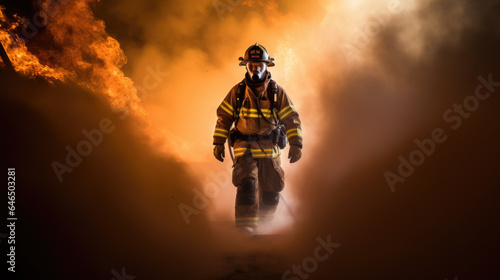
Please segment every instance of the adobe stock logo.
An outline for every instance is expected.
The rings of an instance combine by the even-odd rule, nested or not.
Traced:
[[[221,0],[214,0],[213,2],[213,6],[221,22],[224,18],[225,13],[233,11],[234,8],[240,5],[243,1],[244,0],[227,0],[227,3]]]
[[[189,205],[184,203],[179,203],[178,208],[186,224],[189,225],[191,221],[190,216],[193,215],[199,215],[203,209],[205,209],[209,204],[211,200],[218,196],[220,191],[231,185],[231,165],[225,164],[225,171],[210,172],[206,179],[209,179],[208,183],[204,185],[203,192],[197,188],[192,188],[194,195],[192,201],[193,208]]]
[[[120,274],[119,272],[114,269],[111,270],[112,275],[113,273],[114,278],[109,279],[111,280],[131,280],[135,279],[135,276],[131,275],[128,275],[126,272],[126,267],[122,267],[121,272]]]
[[[310,274],[314,272],[318,269],[319,263],[327,260],[331,254],[333,254],[335,248],[339,248],[341,244],[331,242],[331,235],[328,235],[325,242],[320,236],[316,239],[319,244],[313,251],[313,256],[311,256],[304,258],[301,265],[292,265],[291,269],[284,272],[282,276],[282,280],[296,280],[305,279],[309,278]],[[297,275],[298,277],[290,276],[292,275]]]
[[[67,153],[64,161],[60,162],[55,160],[50,164],[59,182],[63,182],[63,175],[67,173],[72,173],[74,169],[78,167],[82,163],[84,158],[89,156],[103,141],[105,136],[115,131],[116,126],[110,118],[102,118],[99,122],[98,127],[90,130],[83,129],[81,132],[83,134],[84,138],[77,143],[74,148],[68,144],[65,148]],[[147,73],[142,80],[142,84],[135,86],[137,96],[142,102],[148,96],[148,92],[157,89],[164,80],[170,73],[160,71],[160,66],[158,63],[155,70],[149,65],[145,67]],[[127,106],[110,109],[115,113],[120,113],[119,119],[124,120],[128,117],[130,113]]]
[[[431,133],[431,137],[421,140],[416,138],[414,141],[416,148],[409,153],[407,157],[399,154],[398,159],[399,163],[396,174],[388,170],[384,172],[384,177],[391,191],[395,193],[395,184],[402,183],[415,172],[416,168],[422,165],[426,159],[433,155],[437,149],[438,144],[442,144],[449,138],[444,128],[436,127]],[[449,124],[452,131],[458,130],[466,119],[470,118],[475,111],[480,107],[481,101],[486,101],[496,89],[495,88],[500,86],[500,82],[494,81],[490,73],[486,79],[482,76],[477,77],[479,82],[476,87],[474,93],[465,97],[460,104],[456,103],[442,113],[444,123]]]

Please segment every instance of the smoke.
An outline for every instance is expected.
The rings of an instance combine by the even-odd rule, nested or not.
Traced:
[[[57,28],[67,22],[47,26],[47,31],[63,45],[53,49],[71,53],[75,47],[64,46],[63,39],[72,45],[85,46],[87,40],[98,38],[103,45],[119,43],[124,53],[104,54],[138,86],[144,86],[148,69],[167,74],[138,101],[133,90],[128,94],[148,115],[152,123],[148,130],[164,136],[168,141],[157,146],[143,139],[144,133],[131,123],[114,118],[117,132],[68,177],[64,184],[72,199],[81,199],[77,205],[82,207],[102,190],[104,195],[93,212],[79,212],[64,199],[68,194],[50,190],[54,209],[71,209],[87,222],[100,211],[111,211],[108,217],[90,228],[94,235],[102,225],[105,237],[94,239],[107,253],[123,246],[119,252],[128,256],[121,259],[129,270],[137,263],[137,277],[143,279],[169,274],[184,278],[236,277],[230,269],[243,266],[254,272],[277,278],[293,264],[301,265],[304,259],[312,255],[318,238],[328,236],[341,246],[309,276],[314,279],[443,279],[458,275],[462,278],[479,278],[493,271],[490,251],[498,248],[498,228],[489,225],[495,222],[498,177],[493,170],[498,156],[496,125],[498,99],[493,93],[456,131],[443,118],[443,113],[475,92],[479,76],[500,80],[497,51],[499,44],[498,1],[318,1],[313,4],[302,1],[221,1],[108,1],[82,8],[94,12],[102,21],[84,17],[100,32],[80,37],[69,36],[79,27],[78,21],[71,21],[72,31]],[[187,226],[177,208],[180,202],[193,206],[194,189],[205,190],[207,174],[229,174],[226,167],[213,160],[211,139],[216,118],[215,109],[232,86],[243,78],[244,68],[238,66],[238,58],[254,42],[262,43],[276,59],[276,67],[270,69],[275,80],[284,87],[298,109],[303,123],[304,139],[303,159],[293,166],[286,163],[287,150],[283,151],[282,160],[286,173],[285,199],[291,204],[295,219],[281,203],[278,219],[293,220],[292,226],[282,229],[289,238],[263,240],[259,243],[239,239],[230,231],[235,188],[224,186]],[[47,101],[32,98],[28,93],[40,85],[33,85],[17,97],[30,120],[42,115],[44,122],[17,124],[39,128],[37,135],[50,135],[41,147],[52,147],[42,154],[38,145],[25,155],[38,155],[34,165],[50,166],[46,159],[64,158],[64,146],[79,141],[81,128],[97,126],[101,117],[111,114],[104,105],[93,99],[82,105],[86,93],[61,99],[62,91],[75,92],[67,87]],[[400,155],[407,158],[416,147],[414,140],[431,138],[435,128],[442,128],[448,137],[409,177],[396,184],[394,194],[384,176],[385,171],[397,173]],[[82,52],[75,55],[90,64],[76,75],[80,77],[96,76],[96,87],[106,86],[109,77],[97,71],[107,63],[91,60]],[[59,62],[56,53],[45,52],[41,60],[53,66],[81,69],[73,61]],[[72,113],[73,118],[60,121],[68,112],[59,108],[81,108],[76,112],[87,112],[96,106],[100,109],[89,115]],[[40,186],[54,185],[53,170],[45,170]],[[77,226],[69,217],[50,209],[54,226],[60,219]],[[95,247],[94,243],[86,243],[81,232],[66,234],[79,237],[80,250]],[[129,228],[128,238],[114,240],[115,228]],[[30,135],[22,134],[12,145],[29,146]],[[149,263],[131,253],[153,252]],[[146,238],[145,248],[129,243],[139,238]],[[92,252],[86,251],[83,262],[90,263]],[[161,271],[163,259],[168,259],[167,272]],[[78,10],[70,10],[71,18],[80,18]],[[46,48],[41,38],[35,45]],[[97,262],[106,265],[104,254]],[[108,271],[100,271],[95,275],[107,275]],[[9,110],[12,116],[24,115]],[[50,95],[46,88],[40,96]],[[122,206],[110,207],[109,201]],[[113,223],[114,216],[124,219]],[[165,150],[173,156],[161,156]]]
[[[377,9],[358,26],[353,37],[344,37],[323,48],[323,60],[310,67],[321,73],[312,79],[318,90],[317,103],[301,110],[319,109],[322,113],[315,121],[321,124],[312,135],[305,133],[306,147],[308,139],[316,144],[302,170],[293,175],[295,196],[299,198],[303,233],[298,239],[312,241],[319,233],[332,234],[333,240],[342,244],[329,271],[323,270],[319,279],[399,279],[442,279],[453,276],[479,278],[494,273],[488,246],[498,246],[490,230],[491,211],[497,203],[489,197],[499,195],[493,186],[499,179],[491,170],[499,151],[494,143],[499,135],[490,131],[497,124],[498,114],[495,109],[499,100],[494,94],[464,116],[461,128],[444,118],[443,114],[457,104],[463,104],[468,96],[473,96],[480,82],[479,76],[499,77],[498,64],[498,18],[494,15],[499,9],[498,1],[487,1],[480,4],[472,1],[426,1],[395,13],[388,8]],[[384,175],[387,170],[398,175],[399,155],[407,159],[417,147],[414,140],[430,139],[435,128],[441,128],[447,136],[446,142],[437,145],[435,152],[425,158],[411,175],[395,185],[395,193],[391,193],[389,184]],[[332,16],[342,18],[343,10],[334,5]],[[325,29],[335,35],[341,32],[333,23]],[[460,240],[474,240],[474,246],[460,247]]]
[[[297,13],[301,6],[311,6],[303,11],[318,9],[318,4],[311,5],[283,2],[233,1],[231,5],[218,10],[213,6],[221,1],[153,1],[143,5],[136,2],[109,1],[103,4],[102,10],[98,14],[105,18],[109,32],[116,34],[129,58],[133,81],[141,80],[145,67],[158,65],[162,70],[169,73],[168,81],[148,93],[145,105],[152,118],[158,120],[167,131],[175,131],[176,147],[177,155],[185,161],[212,161],[212,143],[198,140],[212,137],[215,120],[214,110],[231,87],[243,78],[244,67],[238,67],[238,57],[243,55],[245,49],[256,42],[262,43],[282,64],[272,69],[273,77],[285,85],[285,70],[291,69],[284,65],[286,60],[292,67],[293,54],[290,50],[291,41],[285,38],[296,34],[288,29],[291,25],[298,26],[313,18],[312,13],[306,14]],[[211,116],[213,123],[200,125],[197,116]],[[189,116],[182,122],[171,121],[181,115]],[[188,129],[196,126],[200,129]]]

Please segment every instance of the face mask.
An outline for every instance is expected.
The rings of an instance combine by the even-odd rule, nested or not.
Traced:
[[[263,80],[265,77],[266,73],[266,69],[265,64],[262,68],[261,66],[260,69],[253,69],[253,70],[251,73],[247,66],[247,70],[249,77],[251,77],[254,82],[258,82]]]
[[[261,81],[264,77],[264,73],[262,72],[254,71],[253,75],[252,76],[252,80],[255,82]]]
[[[248,76],[252,78],[252,81],[257,82],[262,81],[264,78],[266,74],[266,72],[265,70],[261,72],[255,70],[252,72],[248,71]]]

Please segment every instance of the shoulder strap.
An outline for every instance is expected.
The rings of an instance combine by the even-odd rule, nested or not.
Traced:
[[[257,100],[257,108],[258,112],[263,118],[266,122],[272,125],[278,125],[277,113],[276,112],[277,95],[278,90],[277,85],[275,81],[271,79],[268,85],[267,90],[267,96],[271,106],[270,105],[271,114],[274,118],[275,124],[269,121],[263,114],[260,107],[260,104]]]
[[[238,85],[238,87],[236,93],[236,107],[234,111],[236,115],[235,118],[235,126],[236,128],[239,119],[240,111],[241,106],[244,98],[246,87],[246,85],[244,81],[241,81]]]
[[[272,79],[271,79],[268,86],[267,90],[268,100],[270,100],[270,108],[273,116],[276,122],[277,123],[278,123],[278,119],[276,109],[278,101],[278,86],[276,82]]]
[[[267,90],[268,100],[270,100],[271,106],[271,110],[273,111],[276,107],[278,91],[278,87],[276,82],[272,79],[271,79],[268,86]]]

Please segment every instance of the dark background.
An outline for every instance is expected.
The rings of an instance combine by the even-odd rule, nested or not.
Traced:
[[[492,75],[494,81],[500,81],[499,1],[436,1],[421,11],[420,16],[436,19],[443,27],[456,20],[472,22],[459,32],[460,41],[440,37],[439,43],[429,36],[426,48],[433,49],[425,59],[412,59],[395,41],[398,25],[389,28],[375,42],[372,52],[376,60],[371,67],[346,71],[334,86],[328,71],[319,79],[322,115],[329,116],[322,119],[321,145],[310,151],[312,160],[305,161],[297,179],[295,192],[302,202],[297,209],[300,218],[286,240],[265,239],[228,257],[227,248],[249,242],[245,239],[229,240],[211,230],[203,213],[188,228],[177,210],[178,203],[191,200],[190,188],[200,186],[182,164],[171,158],[158,155],[135,129],[133,119],[119,120],[102,99],[73,85],[49,84],[41,79],[26,79],[0,68],[2,141],[2,169],[16,167],[16,243],[16,279],[112,279],[111,270],[126,267],[126,272],[139,279],[281,279],[281,273],[311,255],[316,245],[316,237],[332,235],[332,241],[342,245],[311,275],[311,279],[500,279],[499,175],[500,109],[499,87],[455,131],[442,118],[443,112],[473,93],[478,83],[477,77]],[[407,121],[403,116],[399,120],[379,118],[379,113],[392,104],[384,101],[385,93],[400,90],[403,86],[413,92],[419,92],[429,103],[428,111],[402,144],[392,147],[374,160],[360,161],[340,178],[332,175],[364,143],[382,133],[396,120],[403,130]],[[83,137],[80,130],[96,128],[103,117],[111,119],[117,131],[105,136],[102,144],[59,184],[50,164],[65,157],[65,145],[75,146]],[[414,139],[429,138],[433,128],[443,128],[448,137],[404,183],[397,183],[395,192],[391,192],[383,175],[386,170],[396,173],[399,154],[406,158],[415,147]],[[22,14],[29,18],[36,11],[31,4],[21,3],[2,3],[10,13]],[[120,23],[110,19],[108,31],[119,40],[135,40],[129,33],[120,33]],[[448,5],[459,2],[466,11],[467,18],[448,18]],[[106,15],[106,3],[96,4],[97,14]],[[6,251],[6,239],[0,245],[3,261]],[[6,205],[6,195],[1,195],[1,204]],[[388,77],[397,84],[388,83],[382,79]],[[235,265],[231,258],[241,261]]]

